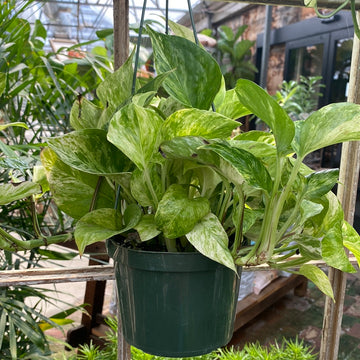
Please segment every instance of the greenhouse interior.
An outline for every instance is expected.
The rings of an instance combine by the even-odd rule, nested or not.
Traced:
[[[360,360],[360,204],[358,179],[360,167],[360,0],[258,0],[254,1],[148,0],[9,0],[0,2],[0,206],[0,360],[33,359],[73,360],[254,359]]]

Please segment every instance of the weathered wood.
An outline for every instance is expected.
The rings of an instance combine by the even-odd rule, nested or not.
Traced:
[[[231,2],[244,2],[249,4],[270,5],[283,6],[287,6],[304,7],[304,0],[231,0]],[[324,8],[333,9],[337,8],[344,3],[344,0],[317,0],[318,8]],[[356,0],[355,3],[358,10],[360,7],[360,0]],[[344,8],[346,9],[350,9],[350,3]],[[212,0],[215,1],[223,1],[221,0]]]
[[[113,0],[113,13],[114,35],[114,66],[116,70],[125,62],[128,57],[129,53],[129,4],[128,0]]]
[[[95,281],[114,280],[114,269],[112,265],[98,265],[100,266],[65,268],[45,268],[22,270],[0,271],[0,287],[43,284],[56,283],[64,283],[88,281]]]
[[[320,353],[320,360],[336,360],[338,356],[339,345],[340,339],[347,274],[335,269],[329,268],[329,277],[333,287],[335,302],[327,298],[325,302],[322,339]],[[344,210],[344,218],[351,224],[353,224],[358,183],[360,160],[360,142],[343,143],[341,161],[339,185],[337,195],[341,203]],[[351,65],[348,102],[360,104],[360,40],[354,35]],[[358,22],[360,19],[360,14],[357,13]]]
[[[113,265],[99,265],[95,266],[78,267],[56,268],[43,268],[20,270],[0,271],[0,287],[12,286],[46,284],[51,283],[59,283],[91,281],[95,281],[114,280],[115,278]],[[244,267],[241,271],[259,271],[274,270],[266,265],[261,265],[259,266]],[[308,263],[321,267],[326,265],[324,261],[315,260]],[[356,258],[350,254],[349,259],[351,263],[355,264],[357,263]],[[292,257],[288,260],[293,260],[297,257]]]
[[[129,0],[113,0],[113,13],[114,35],[114,66],[116,70],[123,64],[124,64],[129,54]],[[120,315],[118,310],[118,324],[119,322],[118,331],[118,360],[127,360],[131,358],[130,345],[126,344],[126,343],[123,337],[120,324],[121,322]]]

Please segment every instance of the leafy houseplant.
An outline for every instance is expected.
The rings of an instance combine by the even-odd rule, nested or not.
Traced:
[[[239,78],[245,78],[253,81],[256,73],[257,73],[257,69],[253,64],[251,60],[251,49],[256,42],[245,39],[241,39],[241,37],[248,27],[247,25],[240,26],[237,31],[233,31],[230,27],[223,25],[218,28],[219,38],[217,42],[215,56],[218,60],[225,80],[226,88],[230,89],[235,87],[236,83]]]
[[[317,267],[306,263],[314,259],[322,259],[329,265],[348,272],[355,271],[344,252],[344,244],[360,259],[359,235],[344,221],[341,206],[331,190],[337,181],[338,170],[314,172],[301,163],[307,154],[320,148],[344,141],[359,140],[360,107],[354,104],[340,103],[329,105],[315,112],[304,121],[293,122],[281,106],[262,89],[249,80],[239,80],[235,88],[226,91],[219,67],[210,55],[187,39],[161,34],[147,28],[153,44],[156,77],[143,87],[139,88],[132,69],[133,54],[121,68],[107,77],[96,90],[103,107],[96,106],[84,98],[79,98],[72,108],[70,121],[75,130],[65,135],[47,139],[49,147],[43,150],[42,159],[53,196],[59,207],[76,220],[74,236],[81,253],[88,244],[109,239],[109,250],[114,257],[121,256],[115,265],[119,269],[137,253],[141,254],[143,262],[155,254],[203,254],[194,261],[202,264],[207,257],[233,275],[227,281],[229,291],[234,293],[238,267],[267,263],[274,268],[285,269],[299,268],[297,272],[308,277],[328,296],[332,296],[331,286],[325,274]],[[270,132],[251,131],[231,138],[232,130],[240,125],[235,120],[252,112],[269,126]],[[189,292],[179,289],[190,298],[197,286],[191,285]],[[140,299],[131,290],[127,299]],[[233,311],[234,302],[225,305]],[[151,296],[145,298],[146,303],[155,295],[150,292]],[[126,272],[125,280],[133,276]],[[198,354],[195,350],[186,356]],[[8,236],[5,241],[12,243]]]

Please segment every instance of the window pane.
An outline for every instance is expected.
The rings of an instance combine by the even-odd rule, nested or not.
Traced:
[[[353,42],[351,38],[346,39],[341,39],[336,42],[336,48],[335,61],[334,68],[331,80],[331,87],[330,102],[341,102],[347,100],[349,79],[352,48],[352,44]]]
[[[301,75],[308,77],[309,76],[322,76],[323,48],[323,44],[318,44],[316,45],[311,45],[298,48],[290,50],[288,74],[290,80],[299,80]]]

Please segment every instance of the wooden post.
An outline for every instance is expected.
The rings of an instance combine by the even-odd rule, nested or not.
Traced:
[[[113,3],[114,36],[114,68],[117,69],[126,61],[129,55],[129,4],[128,0],[114,0]],[[118,360],[130,360],[131,356],[130,345],[125,342],[121,329],[121,323],[120,312],[118,309],[117,313],[118,321]]]
[[[128,0],[113,0],[113,9],[114,31],[114,66],[117,70],[127,59],[129,55],[129,4]]]
[[[334,268],[329,268],[329,277],[333,287],[335,299],[335,304],[331,299],[327,297],[325,303],[322,339],[320,353],[320,360],[336,360],[338,356],[345,293],[346,283],[346,274]],[[341,161],[340,178],[338,189],[338,197],[343,207],[345,219],[352,225],[354,217],[359,172],[360,158],[360,142],[350,142],[343,144]],[[360,104],[360,40],[354,35],[350,77],[348,102]],[[358,11],[357,16],[359,22],[360,17]]]

